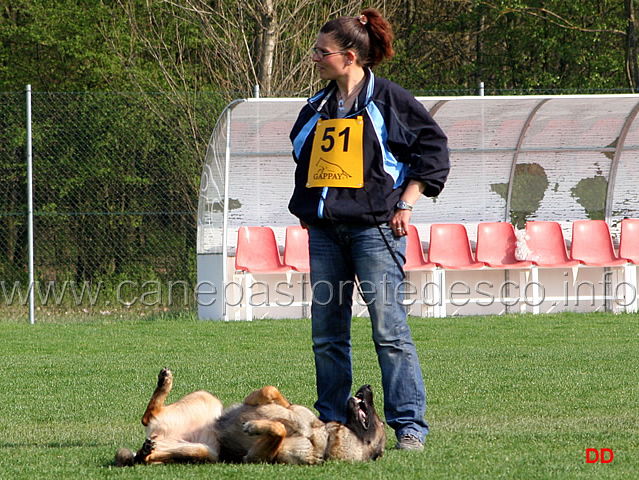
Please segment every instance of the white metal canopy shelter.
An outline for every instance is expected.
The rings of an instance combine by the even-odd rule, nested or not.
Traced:
[[[473,238],[478,222],[508,221],[521,229],[529,220],[551,220],[566,224],[579,219],[605,219],[616,236],[620,221],[625,217],[639,218],[639,95],[615,95],[611,96],[543,96],[419,98],[449,137],[452,169],[444,191],[437,199],[423,198],[416,206],[412,219],[419,229],[423,240],[428,240],[428,226],[433,223],[464,223]],[[306,99],[248,99],[232,102],[220,117],[210,139],[203,168],[199,197],[197,244],[200,318],[229,319],[229,312],[224,290],[233,277],[233,268],[227,257],[233,256],[239,226],[267,225],[273,227],[281,244],[285,227],[299,223],[286,209],[294,185],[294,166],[288,134]]]

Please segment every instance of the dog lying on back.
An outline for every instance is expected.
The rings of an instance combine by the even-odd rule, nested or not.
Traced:
[[[142,423],[146,427],[147,439],[136,453],[124,448],[117,451],[114,463],[119,466],[180,462],[226,462],[245,463],[268,462],[295,464],[317,464],[329,459],[355,461],[373,460],[382,456],[386,442],[385,428],[375,411],[371,387],[366,384],[348,401],[346,423],[323,422],[304,406],[292,404],[273,386],[266,386],[249,394],[240,405],[224,410],[221,401],[208,392],[196,391],[169,405],[164,403],[172,387],[173,377],[171,370],[165,369],[160,372],[157,385],[142,419]]]

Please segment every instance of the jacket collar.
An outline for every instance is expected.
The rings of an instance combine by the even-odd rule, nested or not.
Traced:
[[[307,100],[307,102],[312,109],[318,113],[328,117],[329,116],[327,105],[328,101],[337,93],[337,86],[336,81],[332,80],[327,86],[312,97]],[[371,101],[373,96],[375,81],[375,77],[372,71],[367,66],[364,70],[367,78],[364,86],[358,95],[358,100],[359,110],[354,113],[358,113],[366,108]]]

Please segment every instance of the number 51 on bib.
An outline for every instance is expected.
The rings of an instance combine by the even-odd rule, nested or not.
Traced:
[[[362,188],[364,183],[363,176],[363,116],[353,118],[318,120],[312,149],[306,186],[309,188],[314,187],[329,187]]]

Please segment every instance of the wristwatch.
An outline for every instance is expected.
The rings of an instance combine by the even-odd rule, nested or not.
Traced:
[[[411,205],[407,202],[403,200],[399,200],[396,206],[397,209],[406,210],[413,210],[413,206]]]

